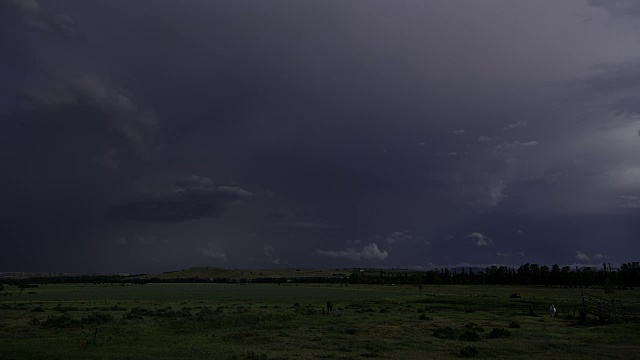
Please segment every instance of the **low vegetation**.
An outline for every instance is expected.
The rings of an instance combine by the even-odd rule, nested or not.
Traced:
[[[21,293],[17,285],[5,285],[5,291],[13,295],[0,297],[0,354],[2,359],[40,359],[44,358],[89,359],[113,358],[142,360],[147,359],[400,359],[498,358],[503,359],[583,359],[602,353],[612,358],[629,358],[640,352],[640,345],[627,340],[629,334],[640,332],[640,323],[629,321],[602,324],[592,319],[582,324],[577,317],[579,289],[546,287],[458,286],[423,286],[422,292],[413,285],[399,286],[336,284],[154,284],[123,286],[119,284],[50,284],[40,286],[35,294]],[[634,289],[616,292],[632,313],[640,308],[640,299]],[[557,306],[559,316],[528,316],[531,310],[537,314],[545,314],[551,302]],[[588,290],[605,297],[604,288]],[[511,298],[516,291],[521,297]]]

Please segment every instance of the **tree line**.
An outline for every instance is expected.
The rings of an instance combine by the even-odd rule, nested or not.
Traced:
[[[424,271],[369,269],[355,269],[349,274],[334,274],[330,276],[302,277],[262,277],[251,279],[246,278],[212,277],[166,278],[143,278],[138,275],[81,275],[77,276],[61,275],[34,277],[23,279],[8,278],[0,279],[0,283],[16,285],[24,289],[32,284],[67,284],[71,283],[118,284],[175,283],[216,283],[237,284],[260,283],[323,283],[346,284],[382,284],[415,285],[420,287],[424,285],[466,284],[473,285],[535,285],[565,287],[604,286],[623,288],[632,288],[640,285],[640,262],[623,263],[619,269],[612,269],[610,265],[604,264],[600,267],[572,268],[568,266],[561,267],[556,264],[550,266],[526,263],[517,268],[504,266],[492,266],[475,272],[473,268],[460,268],[452,270],[447,268]]]

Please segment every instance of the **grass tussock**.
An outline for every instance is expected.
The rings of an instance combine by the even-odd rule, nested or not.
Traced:
[[[73,318],[69,315],[65,313],[61,315],[51,315],[47,317],[44,321],[42,321],[40,325],[44,328],[70,328],[77,327],[81,325],[81,321]]]
[[[479,354],[477,347],[473,346],[464,346],[460,351],[459,356],[463,358],[468,358],[477,357]]]
[[[506,338],[511,336],[511,332],[510,331],[503,328],[493,328],[489,335],[488,333],[488,338],[493,339],[502,338]]]
[[[454,340],[458,338],[458,331],[450,327],[439,327],[435,330],[434,331],[433,336],[434,336],[441,339]]]
[[[465,328],[476,332],[484,332],[485,330],[483,327],[473,322],[472,322],[465,324]]]
[[[466,341],[471,342],[480,341],[480,335],[474,331],[466,331],[458,337],[458,340],[462,341]]]

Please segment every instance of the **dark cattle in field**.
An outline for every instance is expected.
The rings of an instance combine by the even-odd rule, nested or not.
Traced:
[[[521,298],[521,295],[518,293],[514,293],[510,295],[510,298]]]
[[[327,311],[330,312],[333,310],[333,303],[330,301],[329,300],[326,304]]]

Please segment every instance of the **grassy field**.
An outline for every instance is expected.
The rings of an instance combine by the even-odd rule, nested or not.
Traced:
[[[445,359],[462,357],[508,359],[640,359],[640,342],[632,340],[640,333],[640,322],[632,321],[604,324],[592,320],[581,326],[576,319],[580,290],[568,288],[478,286],[424,286],[421,293],[416,287],[394,286],[259,284],[238,285],[212,284],[76,285],[42,285],[24,290],[20,296],[17,287],[4,286],[9,295],[0,297],[0,359],[334,359]],[[638,290],[625,290],[614,293],[632,311],[638,312],[640,301]],[[552,302],[557,306],[560,315],[552,319],[545,312]],[[605,296],[600,289],[587,289],[592,294]],[[333,312],[326,311],[327,300],[333,302]],[[512,300],[509,295],[516,292],[523,296]],[[539,316],[530,315],[531,308]]]

